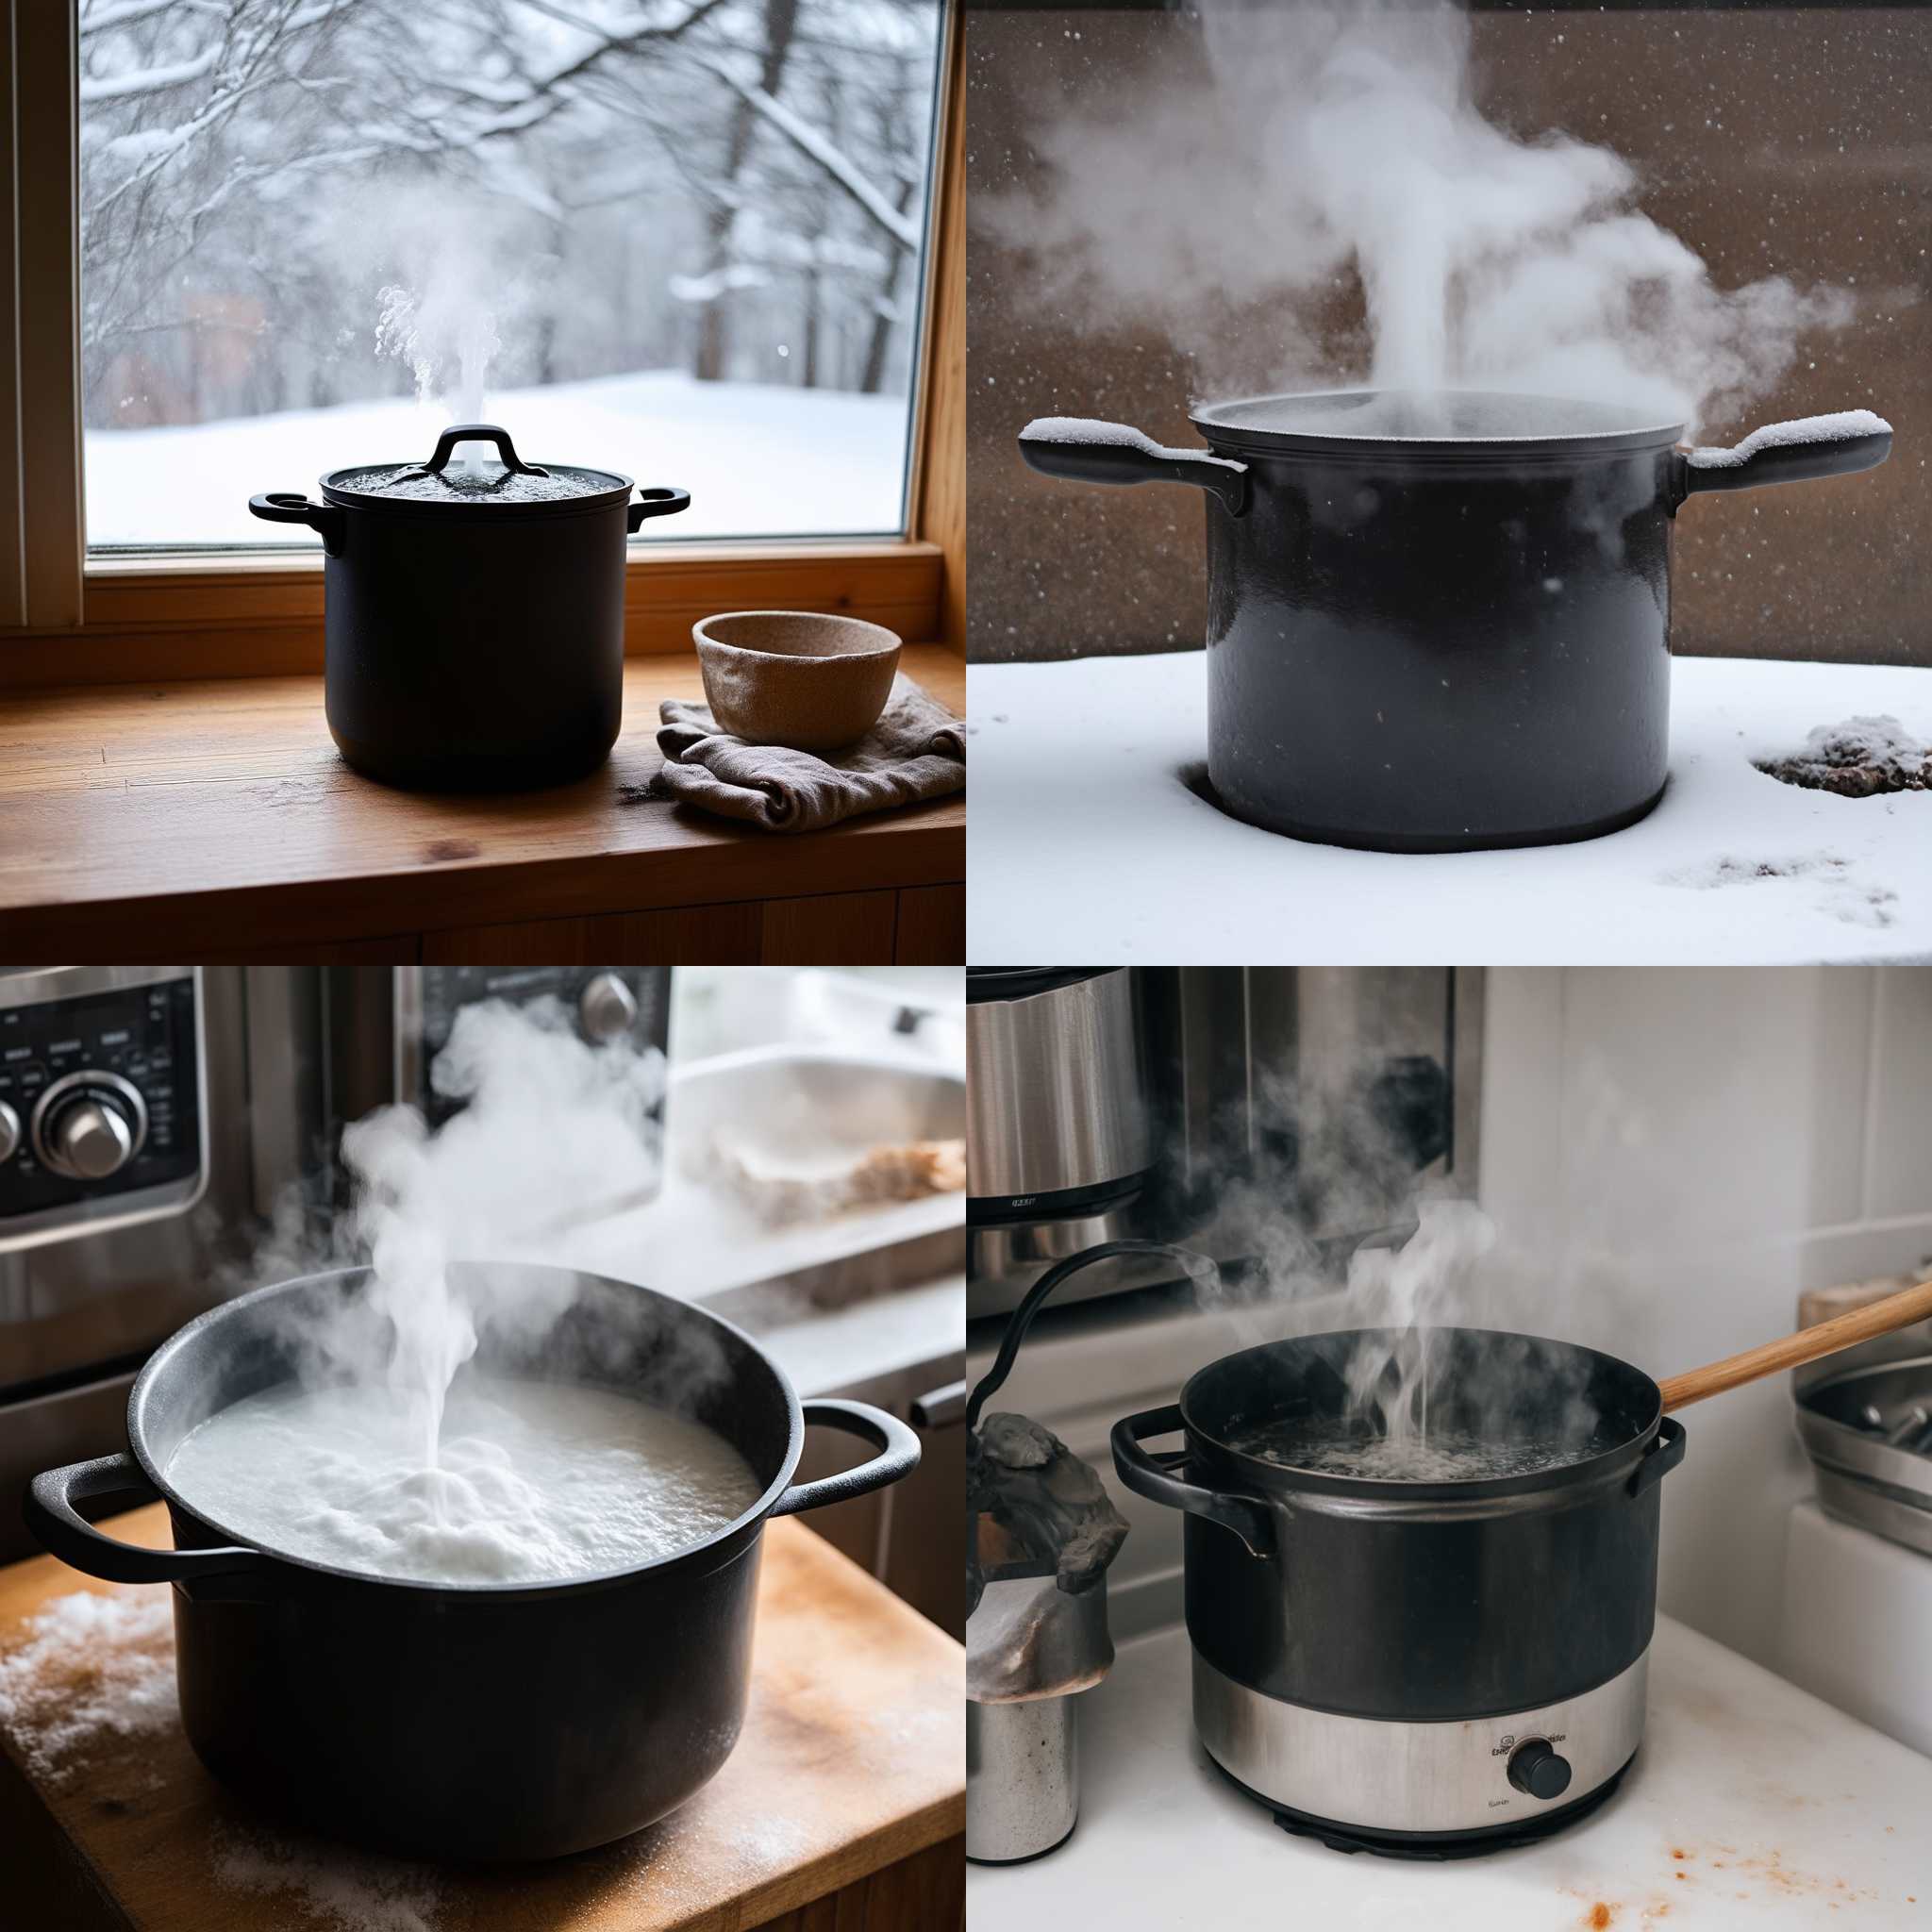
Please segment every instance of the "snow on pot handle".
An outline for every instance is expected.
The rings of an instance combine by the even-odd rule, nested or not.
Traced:
[[[1676,501],[1702,491],[1725,491],[1852,474],[1877,467],[1889,458],[1892,438],[1891,425],[1870,410],[1859,409],[1792,420],[1762,426],[1730,448],[1695,447],[1676,452]]]
[[[46,1550],[70,1566],[92,1576],[122,1583],[190,1582],[265,1567],[273,1560],[255,1549],[240,1546],[201,1549],[154,1549],[124,1542],[100,1532],[80,1515],[75,1504],[112,1495],[148,1503],[160,1494],[131,1455],[125,1452],[42,1473],[32,1479],[23,1502],[23,1515],[30,1531]]]
[[[1255,1557],[1267,1557],[1275,1549],[1273,1523],[1265,1508],[1251,1498],[1234,1493],[1211,1491],[1185,1479],[1177,1471],[1186,1458],[1186,1451],[1152,1453],[1141,1447],[1143,1440],[1179,1433],[1183,1426],[1179,1404],[1170,1404],[1121,1419],[1111,1430],[1110,1444],[1116,1471],[1128,1489],[1153,1502],[1196,1514],[1233,1532]]]
[[[1090,419],[1055,417],[1036,419],[1020,431],[1020,451],[1025,462],[1038,473],[1068,480],[1126,486],[1151,480],[1193,484],[1215,495],[1234,517],[1242,515],[1250,500],[1246,464],[1198,451],[1163,446],[1130,425]]]
[[[890,1413],[862,1402],[815,1397],[801,1402],[804,1424],[830,1427],[863,1438],[881,1453],[854,1468],[812,1481],[791,1484],[778,1498],[769,1513],[774,1516],[787,1515],[841,1502],[886,1487],[910,1474],[918,1465],[922,1452],[916,1432]]]

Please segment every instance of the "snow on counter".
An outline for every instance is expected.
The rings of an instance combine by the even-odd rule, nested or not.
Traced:
[[[1201,653],[971,667],[968,725],[973,771],[968,958],[975,962],[1342,963],[1746,963],[1932,958],[1932,791],[1850,797],[1782,783],[1756,766],[1803,750],[1811,732],[1854,717],[1891,717],[1922,742],[1932,738],[1932,669],[1690,658],[1673,665],[1671,783],[1658,808],[1634,827],[1591,841],[1492,853],[1394,856],[1305,843],[1235,821],[1191,791],[1182,776],[1207,760],[1206,666]]]
[[[1932,1762],[1681,1624],[1659,1617],[1653,1645],[1646,1739],[1620,1790],[1590,1819],[1533,1847],[1444,1864],[1345,1855],[1280,1830],[1264,1808],[1233,1790],[1207,1758],[1191,1731],[1189,1646],[1183,1631],[1168,1628],[1122,1644],[1110,1677],[1080,1699],[1081,1819],[1065,1847],[1029,1864],[968,1868],[968,1920],[1015,1932],[1063,1932],[1072,1925],[1198,1932],[1756,1932],[1758,1927],[1876,1932],[1932,1924],[1932,1850],[1923,1823],[1932,1803]]]

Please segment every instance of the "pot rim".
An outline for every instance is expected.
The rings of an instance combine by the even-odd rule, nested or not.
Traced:
[[[129,1447],[142,1472],[163,1499],[233,1545],[255,1550],[275,1562],[333,1581],[385,1590],[501,1600],[541,1597],[618,1586],[651,1574],[695,1566],[707,1553],[718,1553],[720,1561],[704,1565],[706,1572],[738,1557],[740,1549],[720,1550],[735,1538],[747,1546],[760,1535],[763,1520],[791,1482],[805,1445],[801,1401],[788,1375],[746,1331],[700,1305],[613,1277],[537,1262],[496,1263],[474,1260],[471,1265],[507,1265],[577,1275],[689,1311],[736,1338],[765,1364],[786,1399],[788,1443],[775,1477],[745,1511],[701,1541],[627,1568],[548,1580],[434,1582],[417,1578],[388,1577],[304,1557],[232,1529],[182,1495],[150,1456],[142,1426],[142,1411],[151,1387],[189,1339],[238,1308],[320,1283],[368,1280],[375,1271],[368,1265],[321,1271],[265,1285],[209,1308],[174,1332],[147,1359],[129,1392],[125,1425]]]
[[[1254,394],[1191,407],[1190,422],[1217,450],[1224,448],[1284,456],[1430,458],[1505,463],[1525,456],[1573,458],[1674,447],[1683,439],[1685,423],[1647,423],[1641,412],[1629,410],[1627,426],[1601,430],[1525,436],[1460,437],[1366,435],[1329,430],[1316,432],[1264,427],[1240,421],[1240,411],[1277,403],[1351,403],[1388,392],[1370,386],[1323,391]],[[1545,401],[1556,408],[1575,409],[1575,400],[1457,387],[1441,393],[1469,396],[1507,396],[1511,402]]]
[[[1327,1329],[1257,1344],[1215,1358],[1191,1374],[1179,1393],[1178,1404],[1187,1432],[1252,1479],[1261,1500],[1276,1501],[1287,1495],[1333,1498],[1335,1502],[1431,1506],[1443,1503],[1478,1503],[1571,1489],[1589,1489],[1624,1474],[1641,1459],[1658,1432],[1663,1413],[1661,1392],[1654,1379],[1620,1357],[1563,1339],[1444,1323],[1426,1325],[1425,1333],[1491,1336],[1513,1341],[1531,1341],[1558,1346],[1641,1379],[1648,1419],[1635,1433],[1607,1450],[1517,1475],[1448,1482],[1408,1482],[1313,1472],[1272,1462],[1239,1450],[1199,1422],[1193,1405],[1202,1378],[1242,1357],[1275,1354],[1302,1343],[1377,1332],[1367,1328]]]
[[[494,503],[484,497],[452,495],[449,499],[400,497],[375,491],[359,490],[337,480],[380,469],[412,467],[407,462],[359,462],[325,472],[317,484],[325,503],[387,516],[423,516],[450,520],[483,519],[491,525],[508,520],[521,521],[590,514],[625,506],[637,486],[632,476],[600,468],[576,464],[543,465],[608,480],[608,487],[575,496],[522,502]]]

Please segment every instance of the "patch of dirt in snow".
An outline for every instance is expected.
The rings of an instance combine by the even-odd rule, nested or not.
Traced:
[[[36,1776],[58,1784],[82,1767],[92,1749],[107,1741],[152,1736],[178,1724],[171,1598],[166,1589],[152,1588],[113,1595],[82,1591],[53,1600],[0,1649],[0,1722]]]
[[[1815,909],[1846,923],[1882,928],[1894,924],[1897,893],[1887,887],[1857,877],[1850,860],[1830,853],[1821,852],[1778,858],[1750,858],[1728,855],[1660,874],[1660,884],[1705,890],[1772,880],[1813,883],[1811,897]]]
[[[1932,790],[1932,749],[1913,737],[1893,715],[1856,716],[1841,723],[1812,729],[1800,751],[1778,758],[1755,760],[1756,769],[1785,783],[1857,798],[1886,792]]]

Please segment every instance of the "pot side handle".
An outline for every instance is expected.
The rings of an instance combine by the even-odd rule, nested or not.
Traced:
[[[832,1475],[790,1486],[774,1504],[769,1515],[783,1516],[847,1500],[885,1487],[911,1474],[921,1459],[920,1439],[909,1426],[886,1411],[866,1403],[818,1397],[801,1403],[805,1424],[830,1427],[862,1437],[880,1452],[870,1460]]]
[[[1627,1481],[1627,1492],[1634,1498],[1639,1497],[1682,1461],[1685,1452],[1685,1429],[1674,1417],[1667,1415],[1660,1419],[1657,1436]]]
[[[640,488],[637,499],[627,506],[627,532],[635,535],[643,520],[678,513],[688,508],[691,500],[689,491],[672,487]]]
[[[1765,484],[1806,480],[1856,473],[1877,467],[1888,458],[1892,441],[1891,425],[1874,412],[1861,409],[1783,422],[1758,428],[1732,448],[1693,448],[1676,452],[1678,501],[1697,492],[1737,490]]]
[[[1184,1452],[1155,1456],[1142,1447],[1143,1439],[1179,1433],[1183,1426],[1179,1405],[1172,1404],[1122,1418],[1111,1430],[1110,1444],[1117,1474],[1128,1489],[1148,1500],[1196,1514],[1233,1532],[1254,1556],[1266,1557],[1275,1549],[1273,1522],[1264,1509],[1247,1497],[1207,1490],[1174,1473],[1185,1458]]]
[[[1090,419],[1058,417],[1036,419],[1020,431],[1019,445],[1023,459],[1038,473],[1067,480],[1126,486],[1152,480],[1191,484],[1217,497],[1233,516],[1242,516],[1249,504],[1248,468],[1244,463],[1201,452],[1165,447],[1130,425]]]
[[[207,1549],[152,1549],[124,1542],[101,1533],[80,1515],[75,1504],[108,1495],[124,1495],[133,1500],[155,1501],[159,1494],[131,1456],[125,1452],[42,1473],[31,1480],[23,1501],[23,1514],[29,1530],[51,1554],[88,1575],[122,1583],[184,1582],[266,1566],[270,1559],[258,1551],[241,1546]]]
[[[333,558],[342,555],[346,513],[337,506],[312,504],[302,491],[280,491],[255,494],[249,500],[249,508],[255,516],[270,522],[308,525],[321,536],[325,553]]]

